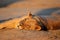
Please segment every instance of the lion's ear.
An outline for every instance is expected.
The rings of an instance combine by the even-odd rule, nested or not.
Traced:
[[[32,17],[32,16],[31,12],[28,12],[28,16],[31,17]]]

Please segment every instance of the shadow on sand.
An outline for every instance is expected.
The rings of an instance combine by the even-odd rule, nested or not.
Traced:
[[[0,0],[0,8],[5,7],[13,3],[20,1],[21,2],[26,0]]]
[[[57,11],[60,10],[60,8],[56,7],[58,8],[51,8],[39,10],[39,11],[34,14],[37,15],[39,16],[42,15],[51,15],[52,13]]]

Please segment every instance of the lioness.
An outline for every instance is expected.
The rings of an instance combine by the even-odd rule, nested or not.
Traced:
[[[44,18],[40,16],[39,17],[31,14],[31,13],[30,11],[28,15],[21,18],[14,19],[10,21],[0,24],[0,29],[5,28],[14,28],[18,29],[31,30],[53,30],[60,29],[60,17],[58,17],[58,18],[54,16],[55,17],[51,16],[53,17],[46,17]]]

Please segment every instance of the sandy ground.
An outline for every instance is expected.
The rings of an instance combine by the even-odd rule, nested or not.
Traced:
[[[12,29],[3,29],[1,30],[0,31],[0,40],[60,40],[60,30],[56,30],[44,31],[33,31],[29,30],[28,32],[28,30],[24,30]]]

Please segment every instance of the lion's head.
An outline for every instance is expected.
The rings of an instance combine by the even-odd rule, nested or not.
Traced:
[[[18,25],[19,29],[31,30],[41,30],[41,27],[40,27],[38,19],[36,19],[30,12],[27,18],[25,18],[19,22],[19,27]]]

